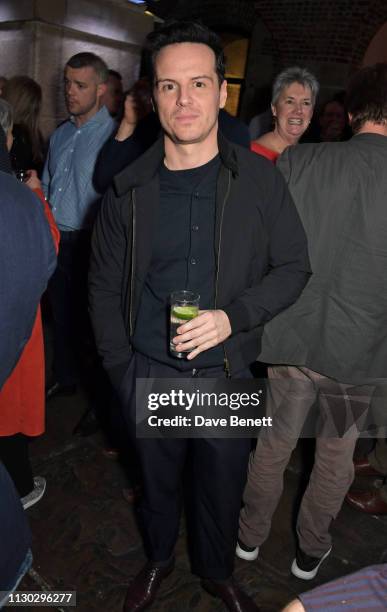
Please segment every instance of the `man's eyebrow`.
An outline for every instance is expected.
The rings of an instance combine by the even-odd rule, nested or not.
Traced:
[[[156,85],[160,84],[158,83],[167,82],[175,83],[177,82],[170,78],[166,78],[162,79],[157,79],[155,82]]]
[[[201,75],[193,77],[192,78],[191,80],[206,79],[210,80],[212,81],[213,79],[214,78],[209,75]]]
[[[74,82],[78,85],[88,85],[86,84],[88,83],[84,82],[78,80],[74,80]],[[64,81],[71,81],[71,79],[69,79],[69,78],[65,76],[64,79]]]
[[[212,81],[213,81],[213,77],[212,77],[208,75],[200,75],[192,77],[191,78],[190,80],[193,81],[201,79],[206,79]],[[157,79],[155,82],[156,86],[157,85],[164,82],[177,83],[178,82],[171,78],[164,78],[162,79]]]

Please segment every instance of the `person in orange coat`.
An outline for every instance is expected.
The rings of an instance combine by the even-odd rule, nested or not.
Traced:
[[[45,415],[44,374],[45,366],[42,324],[39,306],[30,338],[25,346],[17,364],[2,388],[0,394],[0,457],[12,478],[21,498],[24,508],[28,508],[39,500],[44,493],[46,484],[44,478],[40,477],[33,478],[29,457],[28,438],[38,436],[44,432]],[[43,205],[45,213],[57,251],[59,242],[59,233],[49,206],[44,197],[36,171],[31,170],[28,174],[27,186],[35,192],[38,197],[36,205]],[[8,150],[12,141],[9,136],[7,143]],[[7,131],[9,135],[12,131],[12,124]]]

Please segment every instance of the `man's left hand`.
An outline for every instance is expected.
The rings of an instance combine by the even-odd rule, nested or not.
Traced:
[[[172,339],[178,352],[190,350],[191,352],[187,353],[187,359],[191,360],[204,351],[214,347],[221,343],[230,336],[232,331],[228,316],[223,310],[210,310],[208,311],[201,311],[199,315],[190,321],[178,327],[177,330],[178,336]]]

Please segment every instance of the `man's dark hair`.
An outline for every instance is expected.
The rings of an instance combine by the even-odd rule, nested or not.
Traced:
[[[215,70],[219,80],[219,85],[223,82],[225,75],[225,58],[220,39],[216,34],[200,22],[192,21],[188,21],[168,20],[158,29],[148,34],[145,46],[145,50],[150,78],[151,82],[154,83],[154,66],[157,55],[162,48],[172,44],[181,43],[198,43],[206,45],[211,48],[215,55]]]
[[[114,77],[119,80],[122,81],[122,75],[117,71],[113,69],[109,69],[108,71],[108,75]]]
[[[66,65],[72,68],[77,69],[87,67],[92,67],[96,73],[99,78],[100,82],[104,83],[108,80],[109,71],[107,66],[103,60],[98,56],[93,53],[89,52],[81,52],[71,57],[68,61]]]
[[[379,63],[372,66],[366,67],[355,74],[351,80],[347,89],[346,104],[347,111],[352,115],[351,127],[354,133],[358,132],[367,121],[382,125],[387,122],[387,63]]]

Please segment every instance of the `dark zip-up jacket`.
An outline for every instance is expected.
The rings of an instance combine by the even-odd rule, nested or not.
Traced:
[[[250,365],[258,356],[264,323],[290,305],[298,298],[310,275],[310,270],[305,233],[283,178],[273,165],[262,157],[229,142],[219,133],[218,138],[221,166],[218,178],[216,202],[215,241],[216,262],[215,308],[224,310],[229,318],[233,334],[224,342],[226,366],[233,375]],[[106,194],[94,228],[89,279],[90,311],[98,349],[114,385],[117,389],[131,360],[131,339],[136,321],[141,294],[151,260],[155,223],[159,202],[159,185],[158,170],[164,158],[163,139],[159,139],[145,154],[115,177],[113,186]]]

